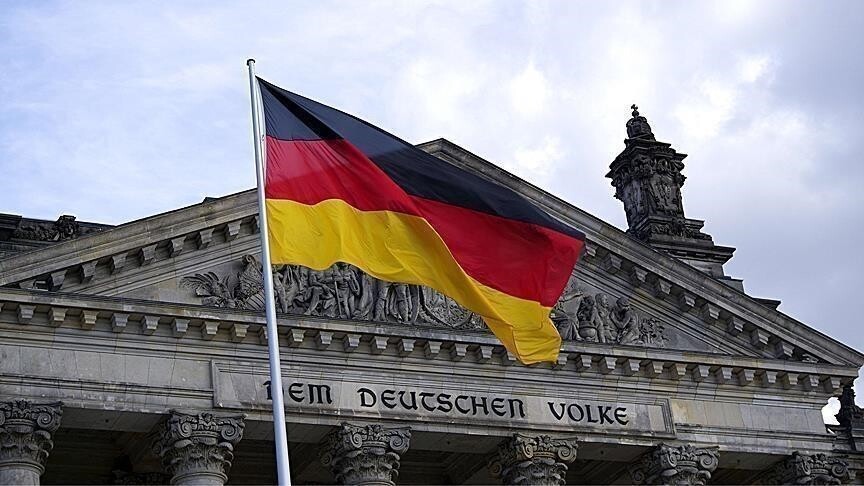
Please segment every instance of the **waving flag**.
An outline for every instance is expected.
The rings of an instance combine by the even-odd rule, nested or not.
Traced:
[[[584,234],[550,217],[516,192],[439,159],[386,132],[348,114],[284,90],[259,78],[266,131],[266,207],[272,263],[300,264],[320,271],[339,261],[349,263],[382,280],[428,286],[439,291],[480,316],[499,339],[522,363],[557,360],[561,339],[548,316],[566,284],[584,245]]]

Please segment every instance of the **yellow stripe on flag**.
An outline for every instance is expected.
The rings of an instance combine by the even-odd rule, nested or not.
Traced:
[[[481,284],[465,273],[436,231],[421,217],[390,211],[361,211],[339,199],[326,200],[314,205],[308,205],[288,200],[266,199],[272,263],[281,264],[298,264],[322,271],[337,262],[349,263],[381,280],[428,286],[452,298],[460,304],[483,317],[486,323],[507,349],[525,364],[557,360],[561,339],[549,317],[550,309],[537,302],[515,297]]]

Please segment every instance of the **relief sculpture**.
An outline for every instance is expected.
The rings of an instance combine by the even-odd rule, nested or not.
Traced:
[[[339,263],[320,271],[297,265],[276,265],[273,270],[277,310],[281,312],[325,317],[473,330],[486,329],[481,318],[457,304],[454,300],[430,288],[415,285],[387,282],[372,277],[352,265]],[[573,277],[552,312],[551,317],[563,340],[661,347],[665,347],[664,325],[656,319],[644,315],[632,308],[627,297],[617,297],[601,292],[588,292]],[[242,261],[243,267],[239,272],[221,276],[213,272],[184,277],[180,283],[182,287],[193,289],[206,305],[237,309],[260,310],[264,308],[262,265],[254,255],[245,255]]]
[[[589,295],[575,279],[571,280],[552,312],[551,317],[563,340],[649,346],[662,348],[666,346],[665,327],[657,319],[642,315],[630,306],[629,300],[624,296],[613,300],[607,293],[599,292]]]

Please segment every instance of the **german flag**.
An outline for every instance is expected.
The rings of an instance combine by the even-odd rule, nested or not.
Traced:
[[[273,264],[300,264],[320,271],[339,261],[349,263],[382,280],[427,286],[439,291],[480,316],[508,350],[525,364],[557,360],[561,339],[548,314],[562,292],[584,245],[584,235],[549,216],[513,191],[439,159],[386,132],[355,117],[280,88],[258,78],[266,126],[266,169],[265,186],[268,236]]]

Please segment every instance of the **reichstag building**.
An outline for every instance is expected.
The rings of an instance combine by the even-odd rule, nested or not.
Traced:
[[[655,137],[646,119],[634,109],[622,152],[612,160],[607,176],[624,208],[629,226],[625,232],[510,174],[443,138],[419,146],[429,153],[517,191],[555,217],[585,232],[588,248],[551,316],[564,340],[558,362],[524,366],[506,351],[476,316],[431,289],[377,280],[344,263],[319,272],[296,266],[274,266],[284,390],[269,389],[256,193],[251,190],[117,226],[84,222],[68,215],[52,221],[0,214],[0,484],[264,484],[276,481],[270,396],[283,392],[287,411],[291,473],[295,484],[391,485],[396,484],[850,484],[864,479],[864,411],[855,405],[852,384],[864,362],[863,354],[776,310],[779,302],[747,295],[741,280],[725,275],[724,266],[736,249],[718,245],[702,229],[703,221],[685,217],[681,194],[685,155]],[[824,425],[821,410],[830,397],[840,397],[839,425]]]

